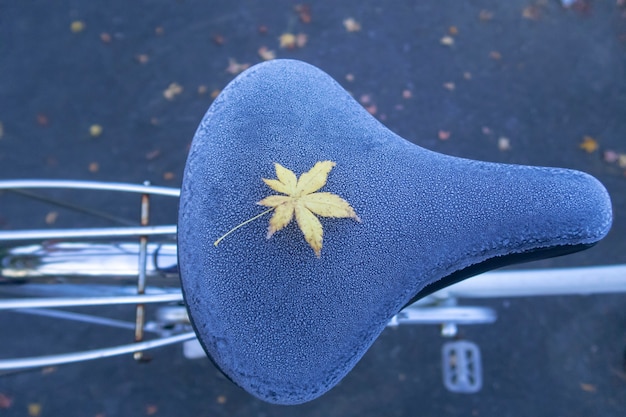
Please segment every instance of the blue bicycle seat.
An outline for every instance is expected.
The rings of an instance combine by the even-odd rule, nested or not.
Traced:
[[[485,270],[515,262],[573,252],[595,244],[607,234],[612,221],[611,201],[604,187],[594,177],[574,170],[488,163],[442,155],[414,145],[387,129],[350,96],[337,82],[316,67],[294,60],[276,60],[253,66],[231,82],[209,108],[196,133],[188,156],[181,193],[178,232],[180,274],[188,311],[200,341],[209,357],[232,381],[262,400],[280,404],[297,404],[312,400],[332,388],[351,370],[396,313],[409,302],[433,290]],[[321,160],[335,163],[320,191],[334,193],[349,203],[360,219],[321,217],[323,244],[319,258],[305,240],[296,220],[267,239],[269,214],[243,225],[215,247],[214,242],[227,231],[266,210],[255,203],[276,193],[262,179],[276,179],[275,162],[300,176]]]

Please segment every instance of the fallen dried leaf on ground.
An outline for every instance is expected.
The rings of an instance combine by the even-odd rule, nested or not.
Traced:
[[[303,33],[300,33],[296,35],[296,42],[295,42],[297,47],[300,48],[304,47],[308,41],[308,37],[307,35]]]
[[[270,50],[265,46],[263,46],[258,49],[258,53],[261,58],[266,61],[275,59],[276,55],[275,51],[271,50]]]
[[[231,58],[229,58],[229,64],[227,68],[226,67],[226,72],[230,73],[231,74],[236,75],[242,72],[251,66],[250,65],[249,63],[245,63],[241,64],[236,61],[235,59]]]
[[[222,35],[218,34],[214,34],[216,35],[213,35],[211,39],[212,39],[213,43],[219,46],[223,45],[225,43],[225,39]]]
[[[453,38],[450,36],[446,35],[440,39],[440,43],[443,45],[448,46],[452,46],[454,43],[454,38]]]
[[[55,223],[58,218],[59,213],[55,211],[50,211],[45,217],[45,223],[49,225],[51,225]]]
[[[39,126],[46,127],[49,125],[49,119],[47,115],[42,113],[38,113],[36,117],[36,121]]]
[[[348,32],[357,32],[361,30],[361,26],[359,22],[357,22],[354,18],[350,17],[343,20],[343,24],[345,28]]]
[[[79,20],[76,20],[71,23],[70,28],[73,33],[78,33],[82,32],[85,28],[85,23]]]
[[[94,125],[91,125],[89,130],[90,136],[95,137],[97,137],[101,135],[103,131],[103,129],[101,125],[97,124],[92,124]]]
[[[27,407],[29,416],[32,417],[37,417],[41,415],[42,406],[38,403],[29,403]]]
[[[598,144],[596,140],[593,137],[589,136],[585,136],[579,147],[588,153],[592,153],[598,149]]]
[[[580,383],[580,387],[583,391],[587,392],[592,393],[597,391],[597,387],[595,385],[586,383]]]
[[[11,407],[13,403],[13,398],[9,396],[2,393],[0,393],[0,409],[7,409]]]
[[[291,49],[295,48],[296,44],[296,38],[294,34],[290,33],[284,33],[279,37],[280,47],[282,48]]]
[[[522,17],[531,20],[538,20],[540,17],[540,10],[538,6],[534,5],[530,5],[530,6],[525,7],[522,12]]]
[[[489,21],[493,19],[494,13],[490,11],[482,9],[479,14],[479,19],[482,21]]]
[[[166,90],[164,90],[163,95],[167,100],[173,100],[175,97],[183,92],[183,87],[179,84],[175,82],[170,84]]]
[[[449,139],[451,135],[451,132],[449,131],[439,130],[438,133],[438,139],[444,141]]]
[[[294,8],[299,17],[301,22],[307,24],[311,23],[312,19],[311,14],[311,9],[309,5],[307,4],[297,4]]]
[[[511,149],[510,140],[509,138],[505,137],[500,137],[498,140],[498,149],[501,151],[507,151]]]

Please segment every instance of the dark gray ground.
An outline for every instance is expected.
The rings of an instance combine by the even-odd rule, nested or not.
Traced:
[[[376,116],[401,136],[436,151],[480,160],[569,167],[586,171],[602,180],[611,194],[615,211],[614,229],[601,244],[583,253],[539,264],[565,266],[626,263],[626,160],[611,162],[613,153],[626,155],[626,8],[617,0],[592,1],[564,11],[557,1],[420,1],[376,2],[352,1],[311,3],[311,23],[303,22],[291,1],[134,1],[40,1],[22,2],[0,1],[0,178],[63,178],[142,182],[179,186],[187,150],[197,124],[211,102],[211,92],[221,89],[235,76],[226,71],[229,58],[251,64],[261,61],[257,51],[264,45],[282,58],[297,58],[318,66],[339,80],[359,100],[366,94],[376,106]],[[41,416],[206,415],[479,416],[623,416],[626,412],[626,312],[623,296],[517,299],[486,303],[496,307],[501,315],[496,325],[461,329],[464,336],[480,344],[485,359],[485,388],[477,395],[448,394],[440,380],[439,352],[442,342],[435,327],[388,329],[348,377],[325,397],[298,407],[278,407],[259,402],[224,379],[207,360],[186,361],[178,347],[160,350],[149,365],[137,365],[126,357],[58,368],[51,373],[34,372],[0,378],[0,415],[29,415],[28,404],[41,404]],[[129,340],[129,334],[82,325],[55,324],[5,313],[0,316],[0,353],[4,356],[47,350],[55,352]],[[9,205],[0,199],[0,228],[45,227],[45,211],[19,203]],[[292,50],[280,49],[278,37],[286,32],[307,34],[307,44]],[[86,202],[115,210],[119,203],[91,195]],[[591,136],[600,147],[589,153],[579,148],[585,136]],[[172,82],[184,88],[172,101],[162,95]],[[361,31],[347,32],[342,21],[350,16],[361,24]],[[175,221],[176,207],[165,205],[158,217]],[[72,21],[82,21],[86,28],[77,34],[69,30]],[[94,139],[88,131],[92,124],[102,125],[103,133]],[[503,151],[497,147],[500,137],[509,138],[511,149]],[[75,222],[61,211],[56,226]],[[454,25],[452,46],[440,43]],[[114,314],[131,318],[131,310],[122,308]],[[129,217],[136,206],[116,211]],[[403,98],[403,90],[411,91],[412,98]]]

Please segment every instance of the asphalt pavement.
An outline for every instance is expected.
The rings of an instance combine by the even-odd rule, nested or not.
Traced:
[[[272,57],[299,59],[318,66],[336,79],[378,119],[402,137],[437,152],[486,161],[573,168],[595,175],[608,189],[614,205],[614,227],[606,239],[588,251],[521,267],[574,266],[626,263],[626,5],[623,0],[581,1],[566,9],[554,0],[399,1],[391,2],[356,1],[299,3],[292,1],[41,1],[0,1],[0,178],[90,179],[180,186],[187,151],[198,123],[218,92],[244,68]],[[149,364],[135,364],[128,356],[0,377],[0,416],[219,416],[521,416],[622,416],[626,414],[626,313],[624,294],[475,301],[498,309],[499,321],[493,325],[461,328],[461,336],[481,345],[484,364],[484,388],[473,395],[446,392],[441,379],[440,350],[444,340],[435,326],[402,327],[385,331],[357,366],[335,389],[311,403],[290,407],[267,405],[234,386],[206,359],[187,361],[178,346],[157,351]],[[38,351],[58,352],[129,341],[129,333],[4,313],[0,317],[0,352],[3,357]],[[73,226],[77,220],[62,211],[52,216],[38,205],[0,203],[0,228]],[[84,196],[89,204],[133,217],[136,207],[122,208],[108,197]],[[171,203],[158,210],[156,220],[176,221],[176,205]],[[119,308],[112,315],[132,319],[132,310]]]

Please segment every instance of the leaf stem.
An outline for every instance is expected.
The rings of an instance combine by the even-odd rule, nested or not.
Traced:
[[[275,209],[275,207],[272,207],[267,210],[266,210],[259,214],[251,218],[236,226],[223,235],[218,239],[214,242],[214,246],[216,246],[217,247],[220,242],[226,237],[236,230],[245,225],[249,223],[266,214]]]

